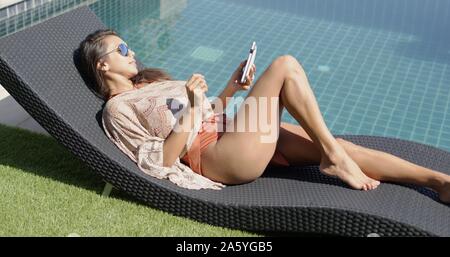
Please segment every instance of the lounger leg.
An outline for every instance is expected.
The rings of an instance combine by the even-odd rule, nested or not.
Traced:
[[[112,184],[106,182],[105,185],[102,195],[104,197],[108,197],[110,194],[113,188]]]

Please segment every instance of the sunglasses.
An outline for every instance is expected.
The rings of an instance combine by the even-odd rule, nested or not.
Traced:
[[[107,55],[117,51],[118,52],[123,56],[125,57],[128,56],[130,48],[124,43],[120,43],[117,48],[100,56],[98,59],[99,59]]]

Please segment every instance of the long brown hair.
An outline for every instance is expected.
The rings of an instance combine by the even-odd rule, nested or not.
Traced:
[[[80,56],[80,64],[82,71],[86,77],[95,83],[88,83],[88,85],[95,94],[100,98],[104,100],[107,100],[110,93],[109,89],[105,83],[103,72],[96,68],[99,57],[107,51],[106,46],[102,40],[108,36],[119,36],[116,32],[110,29],[104,29],[102,30],[98,30],[88,35],[80,44],[78,49]],[[144,83],[149,83],[157,81],[172,80],[171,76],[161,69],[151,68],[146,68],[138,72],[138,74],[131,79],[133,84]]]
[[[172,80],[171,76],[164,71],[160,69],[154,68],[145,68],[141,70],[140,70],[137,75],[134,76],[131,80],[134,85],[141,83],[150,83],[158,81],[171,80]]]

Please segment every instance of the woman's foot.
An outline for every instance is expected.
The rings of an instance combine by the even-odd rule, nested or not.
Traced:
[[[447,204],[450,204],[450,176],[446,175],[442,182],[436,189],[437,192],[441,201]]]
[[[369,177],[365,175],[359,167],[348,155],[343,148],[338,148],[338,149],[324,157],[322,159],[319,167],[320,171],[327,175],[336,176],[355,189],[364,190],[371,190],[377,188],[380,182]]]

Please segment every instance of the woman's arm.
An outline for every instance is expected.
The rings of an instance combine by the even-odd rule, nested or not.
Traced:
[[[190,133],[193,131],[196,121],[201,122],[202,116],[202,111],[201,107],[203,103],[204,93],[209,89],[202,74],[193,74],[186,84],[186,90],[189,100],[189,104],[184,113],[177,122],[169,136],[165,140],[163,146],[163,166],[168,167],[172,166],[181,153],[188,140]]]
[[[194,129],[195,116],[200,114],[194,114],[196,107],[187,107],[185,115],[181,116],[178,122],[170,134],[164,142],[163,149],[163,167],[171,167],[179,156],[187,142],[190,132]]]
[[[222,92],[217,98],[212,101],[211,105],[214,111],[214,113],[219,113],[224,112],[228,103],[229,98],[231,98],[239,89],[239,87],[237,86],[230,80],[225,88]]]
[[[245,61],[241,62],[237,69],[233,73],[225,88],[221,94],[213,101],[212,101],[211,105],[214,111],[214,113],[218,113],[225,112],[226,106],[228,105],[228,101],[237,91],[244,90],[249,90],[253,82],[254,75],[256,71],[256,67],[254,63],[250,70],[250,72],[245,83],[240,83],[240,79],[242,75],[242,70],[246,63],[246,59]]]

